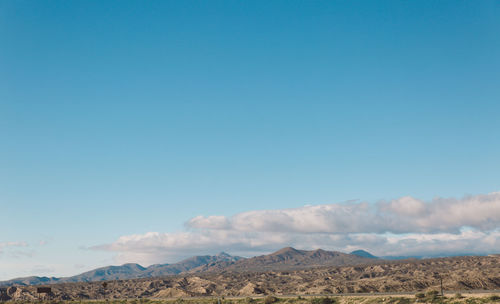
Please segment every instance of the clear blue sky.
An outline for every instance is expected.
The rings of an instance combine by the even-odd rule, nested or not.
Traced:
[[[427,201],[435,196],[454,197],[500,191],[500,2],[494,1],[0,1],[0,243],[25,242],[26,246],[6,247],[0,255],[0,279],[32,273],[60,275],[111,263],[112,253],[87,250],[83,248],[115,241],[119,236],[154,231],[183,231],[185,222],[196,215],[229,215],[250,210],[292,208],[310,204],[336,203],[356,199],[370,202],[410,195]],[[12,269],[16,263],[30,266]]]

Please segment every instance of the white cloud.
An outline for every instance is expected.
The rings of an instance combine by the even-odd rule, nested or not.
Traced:
[[[210,216],[206,217],[202,216],[197,216],[193,218],[186,224],[191,227],[195,228],[210,229],[228,229],[230,224],[227,218],[223,216]]]
[[[459,199],[450,199],[436,198],[428,203],[411,197],[404,197],[394,200],[369,204],[365,202],[354,202],[339,204],[311,205],[290,209],[250,211],[237,214],[231,217],[219,216],[198,216],[191,219],[186,223],[187,231],[175,233],[165,233],[151,232],[144,234],[123,236],[111,244],[93,247],[99,249],[117,252],[117,262],[139,262],[145,264],[171,262],[190,255],[211,254],[222,251],[249,256],[272,251],[285,246],[293,246],[306,249],[320,248],[333,250],[348,251],[356,249],[367,249],[378,255],[426,255],[472,253],[482,254],[499,251],[500,245],[500,192],[485,195],[469,196]]]
[[[427,203],[410,197],[405,197],[387,202],[380,202],[373,205],[363,202],[356,203],[319,205],[290,209],[254,211],[240,213],[229,218],[218,216],[203,217],[199,216],[188,221],[188,226],[200,229],[228,229],[242,231],[284,232],[307,233],[381,233],[388,232],[399,233],[422,232],[459,232],[460,228],[466,226],[484,230],[491,230],[500,226],[500,193],[492,193],[487,195],[469,196],[460,200],[439,198]]]
[[[345,233],[367,231],[373,231],[381,226],[380,220],[375,215],[373,208],[367,203],[351,203],[349,204],[333,204],[306,206],[299,208],[275,210],[250,211],[237,214],[230,218],[223,218],[217,217],[217,222],[225,221],[225,225],[221,229],[244,231],[279,232],[314,233]],[[188,226],[200,229],[218,229],[216,224],[211,222],[214,217],[203,217],[199,216],[188,221]]]

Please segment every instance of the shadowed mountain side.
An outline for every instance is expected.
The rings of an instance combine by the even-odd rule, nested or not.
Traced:
[[[142,277],[157,277],[161,276],[177,274],[195,270],[208,265],[214,265],[218,263],[226,263],[230,264],[234,262],[245,258],[239,257],[234,257],[226,253],[222,252],[214,256],[197,256],[183,260],[183,261],[173,264],[160,264],[149,266],[143,273]]]
[[[61,282],[61,278],[53,277],[47,277],[29,276],[31,277],[27,277],[17,278],[5,281],[0,281],[0,286],[23,285],[21,286],[34,285],[51,284],[55,284]]]
[[[109,266],[100,268],[93,270],[74,276],[66,278],[62,278],[61,281],[66,282],[87,282],[94,281],[115,280],[135,278],[141,277],[140,274],[144,272],[147,268],[143,267],[138,264],[129,263],[119,266]]]
[[[361,257],[374,259],[378,259],[379,258],[375,256],[368,252],[364,250],[355,250],[350,253],[351,255],[355,255]]]

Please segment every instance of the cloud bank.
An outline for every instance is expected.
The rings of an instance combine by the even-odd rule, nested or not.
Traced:
[[[362,202],[316,205],[290,209],[250,211],[237,214],[230,217],[220,216],[198,216],[186,221],[186,232],[168,233],[151,232],[144,234],[122,236],[113,243],[94,247],[96,249],[117,252],[117,262],[139,262],[145,264],[170,262],[193,255],[212,254],[223,250],[235,254],[250,256],[269,252],[285,246],[293,246],[304,249],[320,248],[333,250],[348,251],[359,249],[366,249],[377,255],[393,255],[404,256],[421,255],[428,256],[444,254],[481,254],[497,252],[500,247],[500,192],[483,195],[467,196],[461,199],[449,199],[439,198],[426,202],[409,196],[389,201],[383,201],[373,204]]]

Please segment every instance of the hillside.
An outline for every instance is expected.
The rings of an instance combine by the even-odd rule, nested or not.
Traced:
[[[229,271],[249,272],[275,270],[292,270],[323,266],[333,266],[354,265],[372,263],[372,259],[361,257],[357,255],[319,249],[311,251],[299,250],[287,247],[273,253],[250,258],[235,257],[223,252],[213,256],[195,256],[173,264],[158,264],[145,267],[138,264],[126,264],[119,266],[109,266],[103,267],[70,277],[60,278],[35,277],[21,278],[0,282],[0,286],[23,285],[35,285],[74,282],[84,282],[118,280],[138,278],[145,278],[160,277],[178,274]]]
[[[290,270],[324,266],[335,266],[354,265],[372,263],[372,260],[354,255],[333,251],[328,251],[320,249],[310,251],[302,250],[298,250],[294,248],[287,247],[273,253],[242,260],[236,262],[225,267],[225,270],[230,271],[255,271],[278,270]]]
[[[469,257],[439,258],[422,260],[384,261],[369,265],[345,266],[338,267],[326,266],[308,269],[290,271],[234,272],[229,271],[169,276],[170,277],[111,281],[105,286],[101,282],[67,283],[52,285],[52,299],[59,300],[147,298],[193,297],[214,296],[258,296],[270,294],[277,295],[334,294],[384,292],[414,292],[440,288],[440,277],[446,291],[466,292],[468,290],[500,290],[500,256],[473,256]],[[36,299],[36,288],[32,286],[9,287],[4,292],[4,298],[27,301]]]

